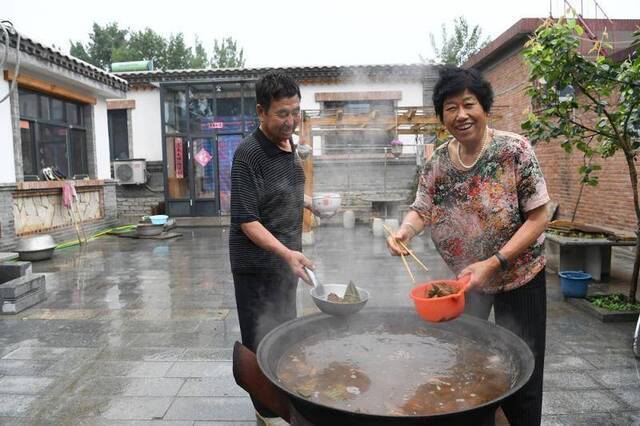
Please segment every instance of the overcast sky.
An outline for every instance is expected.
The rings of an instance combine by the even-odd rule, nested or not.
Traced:
[[[69,40],[87,41],[93,21],[103,24],[115,21],[122,27],[138,30],[148,27],[166,36],[180,32],[184,33],[190,45],[196,33],[210,52],[214,39],[232,35],[245,50],[246,67],[418,63],[421,56],[433,56],[429,41],[430,31],[439,39],[441,25],[451,23],[456,16],[464,15],[471,24],[479,24],[484,34],[492,38],[501,34],[519,19],[525,17],[547,17],[551,6],[554,17],[561,15],[564,9],[562,0],[467,0],[447,1],[409,0],[318,0],[314,1],[216,0],[203,1],[187,0],[157,0],[153,1],[121,0],[94,1],[90,0],[1,0],[0,19],[10,19],[19,32],[45,44],[58,46],[68,53]],[[640,18],[640,0],[598,0],[609,18]],[[594,1],[582,0],[584,16],[595,17]],[[581,0],[570,0],[579,10]]]

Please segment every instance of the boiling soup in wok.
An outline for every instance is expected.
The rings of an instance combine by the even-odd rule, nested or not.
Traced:
[[[343,335],[333,332],[314,335],[294,345],[280,358],[277,368],[277,378],[290,390],[309,400],[340,409],[377,415],[422,416],[469,409],[499,397],[509,389],[516,374],[514,365],[504,356],[471,340],[443,330],[419,328],[414,334],[392,330],[381,326],[373,331],[361,334]]]

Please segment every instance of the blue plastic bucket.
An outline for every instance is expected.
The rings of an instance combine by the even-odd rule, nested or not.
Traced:
[[[559,272],[561,289],[564,296],[574,298],[583,298],[587,296],[588,284],[592,277],[591,275],[582,271],[563,271]]]
[[[152,224],[157,225],[163,225],[167,222],[168,218],[168,216],[166,215],[152,215],[154,216],[149,216],[149,220],[150,219]]]

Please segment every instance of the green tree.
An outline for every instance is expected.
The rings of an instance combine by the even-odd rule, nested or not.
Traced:
[[[537,109],[529,114],[522,127],[532,141],[556,141],[569,153],[575,148],[584,154],[585,164],[579,169],[584,185],[598,185],[596,173],[601,167],[591,161],[595,158],[605,159],[620,153],[624,156],[628,168],[637,222],[637,241],[632,279],[628,298],[635,302],[640,264],[640,204],[638,196],[638,174],[635,161],[640,151],[640,32],[635,33],[635,57],[630,57],[621,62],[614,62],[604,55],[603,50],[610,48],[603,40],[595,41],[589,54],[582,54],[580,48],[583,29],[573,19],[548,20],[535,31],[534,35],[525,47],[524,58],[530,69],[528,93]]]
[[[196,69],[207,68],[209,65],[209,59],[205,48],[202,44],[198,37],[196,35],[194,45],[194,54],[192,58],[191,64],[190,68]]]
[[[113,58],[114,62],[152,60],[156,68],[164,69],[166,67],[167,43],[163,36],[148,28],[144,30],[131,33],[125,45],[115,50],[113,54]]]
[[[93,64],[92,59],[81,42],[75,42],[70,40],[70,54],[75,57],[89,63]]]
[[[421,56],[421,61],[429,63],[438,63],[447,65],[458,66],[462,65],[471,56],[477,52],[489,43],[489,39],[482,40],[482,29],[477,25],[470,29],[469,25],[465,17],[461,16],[454,19],[454,23],[453,34],[449,35],[446,25],[442,23],[441,32],[441,46],[438,47],[434,34],[430,32],[429,36],[431,45],[436,57],[435,59],[429,59]]]
[[[84,44],[79,41],[70,41],[70,51],[71,55],[105,69],[109,69],[110,64],[114,62],[152,60],[156,69],[206,68],[210,65],[207,50],[196,35],[193,49],[187,46],[182,33],[171,35],[168,39],[149,28],[139,31],[132,32],[125,29],[119,29],[116,23],[108,24],[103,27],[94,23],[89,43]],[[238,48],[234,41],[231,45],[224,41],[221,46],[217,46],[224,58],[236,58]],[[240,49],[239,57],[243,66],[244,60]],[[224,59],[229,63],[229,59]]]
[[[167,46],[166,55],[166,69],[181,69],[188,68],[191,66],[193,55],[191,48],[186,46],[184,40],[184,36],[181,32],[170,36]]]
[[[237,42],[231,37],[226,37],[219,42],[215,39],[214,44],[213,55],[211,61],[211,67],[216,68],[229,68],[244,67],[245,61],[243,48],[239,48]]]
[[[71,42],[70,54],[103,69],[108,69],[110,65],[113,61],[112,56],[114,50],[123,48],[127,42],[128,30],[119,28],[117,23],[111,23],[104,26],[94,23],[92,31],[89,36],[90,40],[86,46],[79,42]]]

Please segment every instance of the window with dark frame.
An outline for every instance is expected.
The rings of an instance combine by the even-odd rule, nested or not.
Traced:
[[[75,102],[20,88],[19,93],[20,123],[24,180],[36,180],[40,178],[42,169],[48,167],[54,167],[62,174],[68,178],[82,178],[88,176],[87,144],[86,131],[84,123],[84,111],[85,105]]]
[[[125,160],[130,158],[129,145],[127,109],[114,109],[108,111],[108,126],[111,161],[118,160]]]

